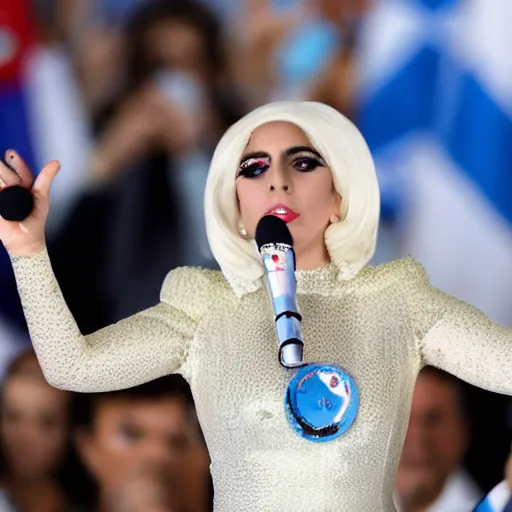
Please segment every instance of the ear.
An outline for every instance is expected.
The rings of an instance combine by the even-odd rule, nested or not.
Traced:
[[[340,221],[341,220],[340,211],[342,198],[338,192],[335,192],[335,200],[333,206],[332,212],[330,218],[330,222],[332,223],[336,223]]]

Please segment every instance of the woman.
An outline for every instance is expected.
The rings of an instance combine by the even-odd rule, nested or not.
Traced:
[[[220,21],[201,2],[189,0],[155,0],[141,4],[132,14],[123,32],[123,39],[126,49],[126,82],[116,101],[98,115],[94,123],[98,139],[91,153],[87,170],[92,186],[85,188],[75,202],[60,230],[47,243],[56,275],[67,303],[82,331],[89,333],[152,305],[159,292],[163,278],[172,268],[187,265],[217,268],[206,239],[203,209],[192,206],[203,198],[209,162],[216,144],[227,127],[239,117],[233,95],[226,90],[226,68],[222,51],[223,37]],[[230,97],[230,108],[226,107],[226,97]],[[196,233],[196,237],[187,236],[190,231]]]
[[[70,393],[50,387],[45,381],[35,355],[31,349],[22,353],[12,362],[2,385],[1,400],[0,429],[1,452],[0,467],[0,511],[5,512],[11,511],[26,512],[34,511],[47,512],[69,511],[71,501],[78,498],[80,480],[82,476],[72,450],[69,435]]]
[[[303,102],[283,102],[260,107],[233,125],[222,138],[212,159],[205,196],[208,238],[222,271],[183,268],[172,271],[164,281],[159,305],[83,338],[59,293],[44,246],[44,221],[49,208],[48,193],[59,163],[49,162],[31,187],[36,197],[36,212],[22,224],[0,222],[0,236],[11,257],[32,339],[47,379],[53,386],[82,391],[102,391],[132,386],[177,371],[190,381],[199,418],[211,456],[216,512],[251,511],[340,512],[394,511],[393,498],[394,476],[406,429],[415,378],[420,368],[427,364],[442,368],[469,382],[502,393],[512,393],[512,332],[490,322],[477,310],[431,287],[422,268],[410,258],[371,268],[365,268],[374,252],[379,214],[379,192],[372,158],[360,133],[345,117],[324,104]],[[303,318],[306,361],[323,361],[347,370],[359,388],[360,404],[354,424],[332,442],[314,443],[301,438],[287,423],[282,400],[292,374],[280,366],[276,353],[274,317],[263,282],[264,270],[253,241],[256,224],[269,211],[286,217],[294,240],[298,302]],[[6,186],[19,182],[31,186],[31,173],[13,151],[6,156],[20,177],[2,167],[0,177]]]

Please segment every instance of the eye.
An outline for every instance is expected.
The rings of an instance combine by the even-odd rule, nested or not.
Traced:
[[[184,450],[188,447],[190,443],[187,437],[184,435],[174,434],[176,435],[170,435],[168,439],[168,445],[171,450],[176,450],[180,451]]]
[[[239,171],[237,177],[243,176],[241,177],[252,178],[257,177],[264,173],[269,167],[269,158],[250,158],[241,163]]]
[[[10,410],[5,410],[3,414],[3,417],[5,422],[13,425],[21,423],[23,419],[23,415],[19,413],[21,412]]]
[[[39,424],[42,430],[49,431],[56,430],[58,426],[58,420],[56,417],[49,415],[45,415],[39,418]]]
[[[313,157],[300,157],[295,159],[292,164],[295,169],[301,172],[309,172],[313,171],[317,168],[326,166],[325,162]]]
[[[135,442],[139,441],[143,438],[144,434],[142,430],[133,425],[127,424],[123,424],[118,428],[119,435],[127,441],[131,442]]]

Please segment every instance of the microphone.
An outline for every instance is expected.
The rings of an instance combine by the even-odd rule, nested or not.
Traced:
[[[10,186],[0,190],[0,216],[8,221],[22,221],[29,216],[32,211],[34,204],[32,193],[27,189],[18,185]]]
[[[304,365],[303,358],[303,344],[301,329],[301,322],[302,318],[298,310],[296,299],[295,262],[295,255],[293,249],[293,239],[285,222],[274,215],[267,215],[260,220],[256,229],[255,238],[265,269],[271,297],[275,319],[279,348],[278,356],[281,365],[287,368],[296,368]]]

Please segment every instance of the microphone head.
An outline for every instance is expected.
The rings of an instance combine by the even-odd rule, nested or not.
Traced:
[[[289,229],[285,221],[273,215],[267,215],[262,217],[256,228],[255,238],[259,251],[264,245],[271,244],[281,244],[293,246],[293,239]]]
[[[0,190],[0,216],[8,221],[22,221],[29,216],[32,211],[34,204],[33,197],[29,189],[15,185]]]

